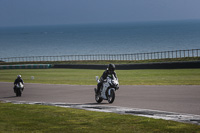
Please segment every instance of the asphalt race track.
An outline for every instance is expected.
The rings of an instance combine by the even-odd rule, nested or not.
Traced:
[[[122,85],[118,91],[116,91],[116,96],[115,100],[113,104],[108,104],[108,101],[103,101],[100,105],[109,106],[116,106],[134,108],[147,109],[164,111],[191,114],[200,115],[200,86],[194,85],[185,85],[179,86],[174,85],[166,86],[150,85],[130,86]],[[94,90],[93,90],[95,86],[90,85],[86,86],[78,85],[65,85],[43,84],[33,84],[29,83],[25,84],[25,89],[21,97],[16,97],[13,91],[13,83],[6,83],[0,82],[0,100],[17,101],[41,102],[45,102],[52,103],[50,102],[70,103],[75,103],[99,105],[97,104],[94,98]]]

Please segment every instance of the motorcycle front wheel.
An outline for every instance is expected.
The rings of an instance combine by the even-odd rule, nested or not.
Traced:
[[[109,103],[113,103],[115,99],[115,91],[111,89],[110,91],[110,95],[108,95],[108,101]]]
[[[16,94],[17,98],[19,95],[21,98],[21,89],[17,88],[16,90]]]

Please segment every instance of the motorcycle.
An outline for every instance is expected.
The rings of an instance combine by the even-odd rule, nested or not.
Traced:
[[[95,94],[95,99],[97,103],[101,103],[104,100],[108,100],[109,103],[113,103],[115,99],[115,91],[119,89],[119,84],[118,79],[116,79],[113,75],[111,79],[111,77],[107,77],[107,78],[103,83],[102,87],[101,87],[99,92],[98,93],[97,95],[97,90],[98,89],[94,88]],[[96,76],[96,80],[98,84],[100,81],[99,82],[99,78],[100,77]]]
[[[19,83],[15,85],[15,90],[16,96],[21,96],[22,92],[24,88],[24,86],[20,81]]]

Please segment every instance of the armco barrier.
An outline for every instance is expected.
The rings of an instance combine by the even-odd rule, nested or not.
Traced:
[[[119,70],[137,69],[170,69],[187,68],[200,68],[200,61],[188,61],[186,62],[170,62],[154,63],[150,63],[134,64],[123,64],[117,65],[116,63],[116,69]],[[64,64],[57,64],[52,67],[54,68],[64,68],[81,69],[106,69],[108,65],[85,65],[79,64],[81,65]]]
[[[56,64],[52,67],[55,68],[64,68],[79,69],[106,69],[107,67],[107,65],[95,65],[89,64],[91,65],[79,64]]]
[[[50,68],[53,66],[50,64],[23,64],[21,65],[0,65],[0,69],[45,69]]]
[[[200,61],[188,61],[186,62],[170,62],[154,63],[150,63],[132,64],[116,64],[116,69],[119,70],[137,69],[170,69],[187,68],[200,68]],[[56,68],[63,68],[80,69],[97,69],[104,70],[106,69],[108,65],[96,65],[76,64],[78,65],[72,64],[57,64],[53,65],[49,64],[26,64],[22,65],[0,65],[0,69],[39,69]]]

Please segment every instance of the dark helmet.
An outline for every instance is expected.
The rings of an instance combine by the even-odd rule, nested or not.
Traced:
[[[113,64],[109,64],[108,67],[109,72],[110,71],[114,71],[115,69],[115,65]]]

